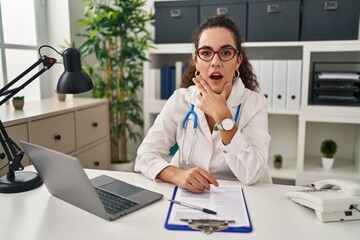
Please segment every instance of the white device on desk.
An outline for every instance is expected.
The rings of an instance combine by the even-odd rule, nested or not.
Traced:
[[[360,183],[345,180],[335,179],[329,179],[317,181],[310,185],[311,189],[294,191],[285,193],[286,196],[295,202],[315,210],[318,219],[323,222],[354,220],[360,219]]]

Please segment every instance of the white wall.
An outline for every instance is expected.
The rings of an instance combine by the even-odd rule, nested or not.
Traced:
[[[47,29],[47,42],[44,43],[52,46],[61,52],[63,46],[65,46],[65,41],[71,42],[74,41],[77,47],[83,43],[83,39],[76,35],[82,32],[82,27],[80,27],[79,21],[83,16],[83,7],[82,0],[46,0],[46,16],[45,25]],[[46,73],[46,78],[50,78],[51,84],[47,84],[45,85],[51,89],[44,89],[45,97],[50,97],[54,95],[58,79],[63,71],[63,66],[57,63],[51,70]],[[146,8],[154,12],[154,0],[148,0],[146,6]],[[84,60],[90,63],[95,63],[96,59],[89,57]],[[58,59],[62,59],[49,51],[46,52],[52,57],[56,57]],[[149,29],[154,33],[154,27],[149,24]],[[85,96],[89,96],[88,92]]]
[[[83,17],[83,13],[82,0],[47,0],[46,13],[47,28],[48,36],[47,35],[48,42],[46,43],[61,51],[66,47],[66,42],[75,42],[76,46],[80,46],[83,41],[77,34],[82,32],[82,28],[80,27],[79,20]],[[48,89],[46,92],[50,94],[46,96],[54,96],[57,82],[64,69],[62,65],[58,64],[53,67],[52,71],[49,71],[48,77],[51,78],[51,89]],[[89,97],[90,93],[83,94],[84,95]],[[69,94],[68,97],[72,97]]]
[[[47,44],[53,47],[59,51],[63,51],[60,46],[64,46],[65,40],[70,40],[70,32],[69,9],[69,0],[46,0],[46,11],[47,33]],[[51,80],[51,88],[46,91],[48,96],[54,96],[57,82],[64,69],[61,64],[57,64],[52,67],[51,71],[48,71],[46,77],[49,77]],[[61,60],[61,57],[49,52],[49,55],[58,59]]]

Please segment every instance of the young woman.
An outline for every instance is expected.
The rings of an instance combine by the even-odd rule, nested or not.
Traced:
[[[206,19],[199,27],[194,35],[195,54],[183,76],[181,86],[168,100],[138,150],[135,166],[135,170],[154,180],[161,180],[173,183],[181,187],[197,193],[210,189],[211,184],[218,186],[217,179],[225,179],[238,180],[246,185],[256,183],[267,163],[270,138],[268,131],[267,107],[265,98],[257,93],[258,85],[244,50],[241,45],[241,36],[236,24],[230,19],[224,16],[217,16]],[[179,158],[179,166],[170,165],[164,158],[169,154],[169,150],[176,142],[180,148],[175,156]]]

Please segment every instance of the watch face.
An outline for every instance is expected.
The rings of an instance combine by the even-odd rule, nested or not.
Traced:
[[[231,130],[234,126],[234,123],[232,119],[227,118],[222,121],[222,125],[223,129],[227,131]]]

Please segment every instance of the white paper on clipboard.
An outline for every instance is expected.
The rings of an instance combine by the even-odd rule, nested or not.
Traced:
[[[180,219],[205,219],[228,220],[234,220],[235,224],[229,224],[229,227],[249,227],[251,226],[246,205],[241,186],[226,185],[227,186],[214,187],[213,185],[210,190],[199,194],[193,193],[187,190],[180,188],[177,189],[175,200],[195,205],[201,207],[210,209],[218,213],[215,215],[209,214],[176,204],[173,204],[172,210],[169,216],[168,224],[180,225],[184,225],[184,222]]]

